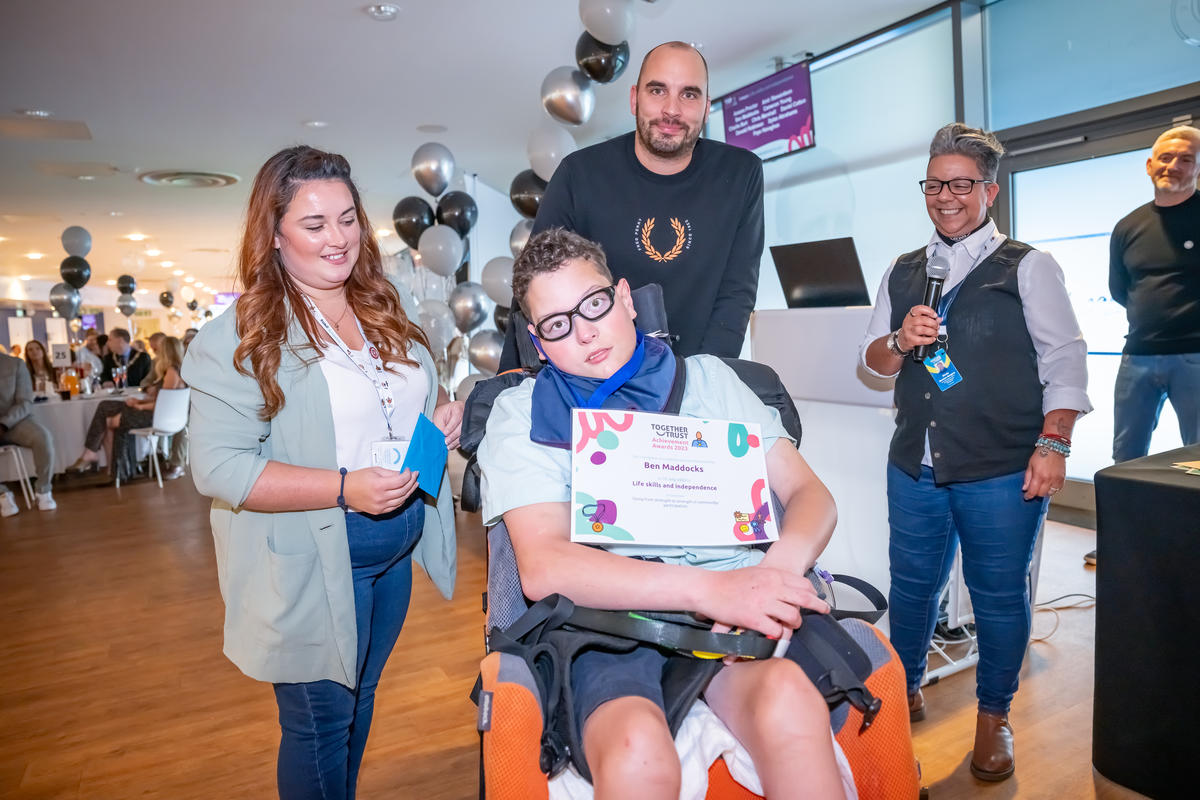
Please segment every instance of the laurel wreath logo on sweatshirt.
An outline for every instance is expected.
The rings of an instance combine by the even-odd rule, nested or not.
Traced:
[[[664,252],[657,251],[651,240],[651,235],[654,230],[656,221],[654,217],[649,217],[640,226],[640,249],[653,261],[662,263],[674,260],[681,254],[686,247],[690,247],[690,224],[673,217],[669,221],[675,236],[674,246]]]

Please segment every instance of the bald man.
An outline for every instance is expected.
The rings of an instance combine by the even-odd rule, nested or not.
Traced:
[[[630,89],[630,109],[636,123],[634,131],[573,153],[560,163],[546,191],[533,226],[533,233],[560,226],[601,244],[615,279],[625,278],[633,289],[648,283],[662,284],[675,353],[684,357],[702,353],[735,358],[740,354],[757,293],[759,266],[764,243],[763,212],[763,176],[761,160],[750,151],[699,137],[709,114],[708,68],[700,53],[684,42],[669,42],[653,48],[643,60],[636,85]],[[510,325],[500,369],[519,367],[514,337],[525,333]]]

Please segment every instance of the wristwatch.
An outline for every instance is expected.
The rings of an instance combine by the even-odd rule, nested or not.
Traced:
[[[898,341],[899,330],[897,330],[892,332],[887,336],[886,343],[888,350],[898,357],[906,357],[911,351],[905,351],[900,348]]]

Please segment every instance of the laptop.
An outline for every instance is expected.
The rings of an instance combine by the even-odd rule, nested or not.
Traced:
[[[775,246],[769,247],[781,284],[788,308],[867,306],[871,303],[855,246],[852,237]]]

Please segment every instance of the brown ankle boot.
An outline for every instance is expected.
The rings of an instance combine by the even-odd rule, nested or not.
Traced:
[[[908,704],[910,716],[910,723],[924,720],[926,715],[925,710],[925,703],[922,692],[919,687],[916,692],[908,695]]]
[[[1003,781],[1012,775],[1014,768],[1013,733],[1006,714],[1001,714],[979,711],[973,752],[970,764],[971,773],[978,779],[991,782]]]

